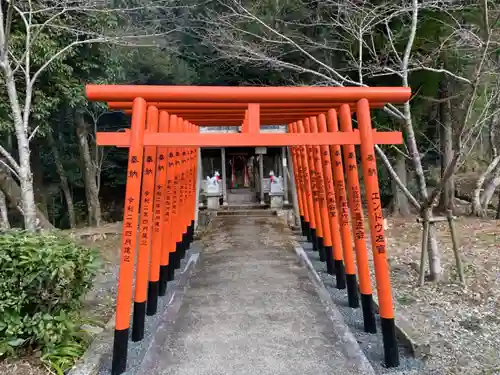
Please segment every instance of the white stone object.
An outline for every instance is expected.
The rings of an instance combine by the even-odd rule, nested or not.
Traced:
[[[269,191],[271,196],[276,195],[284,195],[283,181],[282,177],[277,177],[275,176],[273,171],[271,171],[269,175],[270,177],[270,187]]]
[[[221,192],[221,187],[219,182],[220,178],[220,175],[218,171],[216,171],[213,177],[211,177],[207,176],[207,180],[206,189],[207,187],[206,195],[209,196],[220,196]]]

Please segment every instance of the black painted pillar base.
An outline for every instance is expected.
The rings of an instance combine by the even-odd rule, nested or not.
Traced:
[[[317,245],[319,254],[319,258],[321,262],[325,262],[326,260],[325,249],[324,244],[324,240],[322,237],[318,237],[317,240]]]
[[[168,269],[169,265],[161,265],[160,268],[160,275],[159,292],[159,296],[164,296],[166,295],[168,279],[168,274],[169,270]]]
[[[146,314],[146,301],[142,302],[134,302],[133,314],[132,337],[132,341],[135,342],[141,341],[144,337],[145,318]]]
[[[187,244],[188,244],[187,248],[189,248],[193,240],[193,222],[191,222],[187,228]]]
[[[147,309],[146,314],[149,316],[155,315],[157,311],[158,302],[159,288],[159,281],[150,281],[148,287]]]
[[[182,252],[183,242],[181,241],[182,242],[177,242],[176,245],[175,255],[174,262],[173,264],[175,269],[180,269],[182,257]]]
[[[333,257],[333,250],[331,246],[325,246],[324,248],[326,260],[327,272],[328,274],[333,275],[335,274],[335,267]]]
[[[308,242],[312,242],[312,229],[309,222],[305,221],[305,223],[306,237]]]
[[[395,323],[394,319],[381,318],[381,324],[383,340],[384,348],[384,355],[385,363],[386,367],[390,368],[399,366],[399,353],[397,345],[396,332],[395,327]]]
[[[334,260],[335,271],[336,279],[336,285],[337,289],[345,289],[346,287],[345,272],[344,265],[342,260]]]
[[[354,308],[358,308],[359,306],[358,288],[356,275],[354,274],[346,274],[346,281],[348,297],[348,303],[349,307]]]
[[[187,251],[190,247],[191,242],[190,239],[190,229],[191,228],[187,227],[186,232],[183,236],[184,244],[184,250],[183,259],[186,255]]]
[[[317,251],[317,239],[316,230],[315,228],[311,228],[311,242],[313,246],[313,251]]]
[[[368,333],[377,333],[375,316],[373,306],[373,299],[371,294],[361,294],[361,303],[363,315],[364,327],[364,331]]]
[[[184,259],[186,255],[187,249],[189,248],[188,235],[187,231],[184,233],[183,233],[181,241],[182,245],[181,255],[181,259]]]
[[[111,375],[119,375],[125,372],[126,370],[128,344],[129,328],[121,330],[115,330],[114,335],[113,354]]]
[[[190,247],[192,242],[191,239],[191,230],[189,225],[186,230],[186,234],[185,249],[185,256],[187,252],[187,251]]]
[[[169,255],[169,260],[168,271],[167,280],[170,281],[174,280],[175,278],[175,259],[176,257],[175,252],[170,252]]]
[[[192,219],[189,229],[190,236],[189,237],[189,242],[190,244],[193,243],[194,239],[195,229],[195,221],[193,220]]]

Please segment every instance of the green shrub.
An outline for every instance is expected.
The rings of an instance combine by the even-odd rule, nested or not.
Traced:
[[[11,353],[21,346],[29,346],[41,349],[45,352],[54,350],[58,345],[72,340],[79,327],[75,326],[79,319],[78,309],[81,303],[81,298],[90,288],[98,267],[98,255],[96,251],[76,244],[68,238],[52,233],[33,233],[17,230],[0,232],[0,356]]]

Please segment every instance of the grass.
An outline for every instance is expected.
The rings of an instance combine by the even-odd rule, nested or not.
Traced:
[[[84,339],[78,339],[76,336],[74,339],[66,343],[61,344],[41,356],[41,362],[50,370],[58,375],[64,375],[66,371],[70,369],[78,359],[82,357],[88,345],[88,341]]]

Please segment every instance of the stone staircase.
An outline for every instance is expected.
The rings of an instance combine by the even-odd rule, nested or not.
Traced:
[[[256,193],[252,190],[254,189],[246,188],[232,189],[228,188],[227,193],[227,202],[230,206],[239,205],[250,205],[258,203],[257,200]]]
[[[236,205],[221,207],[221,209],[216,212],[216,217],[234,216],[257,217],[268,217],[277,215],[277,210],[269,209],[268,206],[260,205],[256,205]]]

